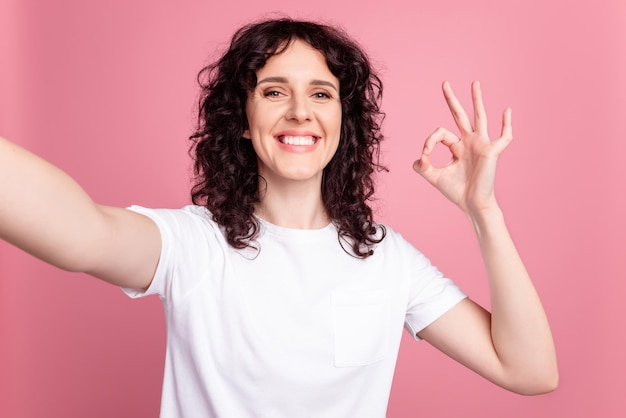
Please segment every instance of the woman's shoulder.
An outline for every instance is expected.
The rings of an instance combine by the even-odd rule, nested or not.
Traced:
[[[385,237],[377,246],[377,248],[385,252],[389,252],[397,254],[409,254],[423,256],[423,254],[417,249],[415,245],[400,232],[387,224],[379,223],[378,226],[382,232],[384,230]]]
[[[143,214],[150,217],[155,217],[176,219],[187,218],[189,217],[214,222],[210,213],[207,208],[197,205],[188,205],[177,208],[152,208],[139,205],[130,205],[127,209]]]
[[[206,207],[195,205],[188,205],[178,208],[150,208],[137,205],[131,205],[128,209],[144,215],[152,219],[158,225],[162,232],[169,231],[177,235],[187,233],[191,235],[201,233],[208,233],[221,235],[221,229],[218,224],[214,221],[210,212]]]

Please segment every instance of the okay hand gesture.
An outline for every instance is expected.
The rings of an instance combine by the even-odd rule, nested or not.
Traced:
[[[448,130],[440,127],[427,138],[421,156],[413,165],[414,170],[421,175],[468,215],[472,215],[497,206],[494,193],[494,183],[497,158],[505,150],[512,140],[511,109],[506,109],[503,114],[501,133],[498,139],[491,141],[488,136],[487,119],[479,82],[472,83],[472,97],[474,112],[473,122],[469,117],[458,100],[447,80],[442,86],[444,96],[460,133],[460,137]],[[428,157],[438,143],[445,145],[451,151],[451,161],[443,167],[434,167]]]

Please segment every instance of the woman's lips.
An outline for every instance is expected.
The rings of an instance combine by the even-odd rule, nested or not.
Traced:
[[[307,152],[312,151],[318,147],[316,146],[320,143],[321,137],[313,132],[309,131],[299,131],[292,130],[288,131],[283,131],[279,132],[274,136],[280,145],[281,148],[290,152]]]
[[[317,141],[317,137],[311,136],[301,136],[285,135],[283,136],[279,136],[278,139],[282,144],[300,146],[309,146],[314,145]]]

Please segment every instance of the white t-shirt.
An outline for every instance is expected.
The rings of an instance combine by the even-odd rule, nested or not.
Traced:
[[[363,260],[350,256],[341,248],[334,224],[318,230],[287,229],[261,221],[261,232],[257,240],[258,252],[250,249],[237,250],[228,245],[220,227],[213,221],[205,207],[191,206],[180,209],[147,209],[134,206],[132,210],[147,215],[158,224],[162,237],[162,253],[152,284],[145,293],[124,289],[133,298],[157,293],[164,303],[167,327],[167,346],[161,410],[161,417],[292,418],[385,417],[386,409],[403,326],[417,339],[415,335],[466,296],[399,234],[387,227],[387,237],[375,248],[375,255]]]

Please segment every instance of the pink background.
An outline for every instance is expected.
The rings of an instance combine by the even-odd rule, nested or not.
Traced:
[[[411,171],[411,164],[427,135],[439,125],[453,127],[439,90],[442,79],[449,79],[467,104],[470,81],[481,79],[495,135],[503,107],[512,106],[515,140],[501,160],[497,189],[508,223],[549,313],[559,353],[561,384],[557,392],[537,397],[522,397],[494,387],[425,344],[403,341],[389,407],[389,417],[623,417],[626,409],[626,317],[622,303],[625,290],[625,168],[621,161],[626,153],[623,115],[626,110],[626,2],[622,0],[537,1],[533,2],[388,0],[384,2],[318,0],[307,6],[288,1],[111,1],[107,2],[2,0],[0,7],[0,134],[44,156],[74,176],[99,202],[116,205],[181,206],[188,202],[189,159],[186,155],[197,93],[195,74],[240,25],[273,12],[341,24],[364,45],[380,70],[386,87],[383,107],[386,112],[384,159],[392,170],[379,181],[379,219],[398,229],[478,301],[488,304],[486,282],[472,231],[462,214]],[[111,285],[52,268],[0,242],[0,417],[146,417],[158,414],[164,352],[164,318],[158,298],[132,301]]]

